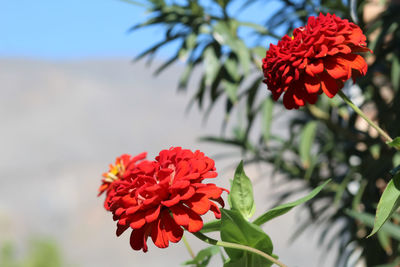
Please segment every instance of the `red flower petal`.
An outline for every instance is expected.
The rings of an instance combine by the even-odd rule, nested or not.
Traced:
[[[129,228],[129,225],[121,225],[117,224],[117,226],[116,235],[119,236]]]
[[[307,92],[311,94],[319,92],[319,91],[321,87],[320,81],[317,77],[313,77],[308,75],[305,75],[305,77],[304,84],[307,91]]]
[[[157,207],[149,209],[146,212],[145,219],[147,223],[150,223],[154,221],[158,218],[159,214],[160,214],[161,206],[158,205]]]
[[[169,240],[174,243],[180,241],[183,235],[183,229],[178,225],[176,223],[172,218],[168,211],[166,210],[162,213],[161,218],[162,222],[163,221],[165,228],[165,232]]]
[[[321,87],[323,91],[327,96],[331,98],[334,97],[340,88],[339,88],[337,83],[335,79],[330,76],[330,75],[325,73],[321,73],[320,77],[321,79]]]
[[[168,200],[160,202],[165,206],[168,207],[170,207],[174,205],[178,204],[181,199],[181,196],[178,194],[175,195],[175,196]]]
[[[177,224],[182,226],[187,227],[189,223],[189,216],[185,210],[184,210],[182,205],[176,205],[171,207],[170,206],[171,213],[172,211],[173,218]]]
[[[147,237],[145,233],[146,229],[146,227],[144,227],[142,228],[133,230],[130,237],[130,244],[133,250],[138,250],[142,249],[146,253],[148,249],[147,244]]]
[[[305,69],[308,75],[315,77],[317,73],[318,74],[324,71],[324,65],[322,60],[319,59],[307,65]]]
[[[206,195],[202,194],[196,193],[193,197],[183,202],[191,209],[198,214],[201,215],[205,214],[210,208],[210,202]]]
[[[349,67],[347,64],[347,61],[340,57],[329,57],[325,59],[324,64],[325,68],[329,75],[335,79],[343,79],[347,80],[350,76]]]
[[[221,217],[221,212],[218,206],[214,203],[210,201],[210,209],[214,214],[217,219],[220,219]]]
[[[144,214],[143,212],[139,212],[133,215],[129,216],[130,226],[133,229],[138,229],[144,226],[146,222],[145,217],[144,219]]]
[[[160,248],[164,248],[168,247],[169,243],[168,239],[164,226],[161,219],[159,219],[156,221],[151,233],[151,237],[155,245]]]

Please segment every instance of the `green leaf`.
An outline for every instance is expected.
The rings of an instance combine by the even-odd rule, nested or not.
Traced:
[[[387,145],[391,146],[389,147],[394,147],[398,149],[400,149],[400,137],[396,137],[392,142],[387,142]]]
[[[305,127],[303,129],[300,136],[300,141],[299,150],[300,158],[304,167],[304,168],[308,168],[310,166],[311,154],[311,149],[314,142],[315,137],[317,128],[317,123],[316,121],[312,121],[307,123]]]
[[[243,216],[243,217],[248,219],[254,214],[255,210],[255,205],[253,195],[253,190],[251,181],[246,175],[243,168],[243,162],[242,160],[236,169],[229,196],[232,205],[230,209],[239,211]]]
[[[219,247],[217,246],[213,246],[200,250],[194,259],[184,262],[183,265],[196,265],[199,267],[207,266],[212,256],[213,256],[219,253],[220,251]]]
[[[396,166],[400,165],[400,152],[397,152],[393,157],[392,161],[394,166]]]
[[[221,222],[220,220],[215,220],[204,224],[201,230],[202,233],[207,233],[211,232],[218,231],[220,230]]]
[[[258,256],[259,257],[253,257],[255,256],[249,253],[245,253],[240,259],[231,259],[223,265],[225,266],[223,267],[261,267],[259,266],[266,267],[273,265],[262,258]],[[271,255],[274,256],[276,255]]]
[[[379,144],[375,144],[371,146],[370,145],[369,149],[372,156],[375,160],[378,160],[380,156],[381,145]]]
[[[238,65],[236,60],[232,58],[227,58],[224,63],[225,69],[226,69],[228,73],[235,82],[239,81],[241,76],[240,75],[238,71]]]
[[[218,71],[220,67],[219,63],[220,63],[215,53],[214,47],[210,46],[205,49],[203,54],[204,58],[205,68],[205,82],[207,86],[210,86],[214,81],[218,73]]]
[[[224,267],[247,267],[247,254],[242,257],[238,259],[234,260],[231,259],[224,264]]]
[[[266,48],[262,46],[256,46],[258,47],[253,47],[252,49],[253,53],[259,57],[260,58],[264,58],[266,55]],[[261,65],[261,60],[260,63]]]
[[[345,213],[350,216],[360,221],[370,228],[374,228],[374,216],[371,214],[361,212],[357,212],[353,210],[346,210]],[[392,223],[392,222],[389,221],[384,224],[380,230],[385,232],[389,235],[395,239],[400,241],[400,228],[399,226]]]
[[[269,236],[258,226],[247,221],[238,211],[222,209],[221,224],[221,240],[223,241],[235,243],[244,245],[258,249],[270,255],[272,254],[273,246]],[[273,264],[260,256],[241,250],[228,248],[224,248],[226,252],[231,259],[231,264],[245,257],[245,264],[241,265],[240,266],[271,266]],[[230,266],[238,266],[240,265],[227,265]]]
[[[292,208],[304,203],[304,202],[308,201],[316,196],[325,186],[327,184],[330,182],[330,179],[324,182],[324,183],[313,190],[306,196],[298,200],[293,202],[280,205],[268,211],[262,215],[257,218],[253,223],[257,225],[261,225],[267,222],[272,219],[282,215],[286,213],[292,209]]]
[[[379,201],[376,214],[374,226],[372,231],[368,237],[369,237],[376,233],[391,216],[397,209],[400,205],[400,191],[398,188],[400,177],[400,172],[393,177],[393,178],[388,184],[383,193]]]
[[[251,65],[251,55],[249,50],[245,43],[242,40],[238,39],[237,39],[231,48],[237,55],[242,67],[245,74],[249,74],[250,69]]]
[[[264,101],[263,105],[263,109],[262,113],[263,119],[262,118],[263,126],[263,130],[262,130],[264,142],[266,142],[269,140],[270,136],[270,132],[272,121],[273,115],[274,101],[269,97]]]
[[[386,252],[389,256],[390,255],[393,253],[392,248],[391,239],[389,235],[384,231],[378,231],[377,234],[378,240],[381,246]]]
[[[391,74],[392,81],[393,87],[396,91],[398,91],[400,86],[400,58],[395,55],[394,55],[392,63]]]
[[[213,27],[214,31],[213,35],[216,41],[220,44],[229,46],[231,50],[235,53],[238,58],[242,68],[243,68],[244,73],[248,74],[250,70],[251,62],[251,54],[249,49],[243,41],[238,38],[236,33],[237,27],[233,27],[227,23],[223,21],[218,21]]]
[[[238,86],[236,83],[232,83],[225,80],[221,82],[223,83],[222,84],[223,88],[231,102],[234,103],[238,102],[237,101],[237,94]]]

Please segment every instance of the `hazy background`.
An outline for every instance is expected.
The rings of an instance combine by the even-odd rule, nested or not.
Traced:
[[[175,66],[156,78],[143,62],[132,64],[131,59],[159,37],[160,29],[127,34],[127,29],[145,16],[143,8],[113,0],[59,1],[0,1],[0,124],[0,244],[11,240],[17,247],[18,256],[23,257],[29,238],[41,236],[55,240],[64,260],[70,266],[95,267],[122,266],[178,266],[189,257],[182,243],[174,244],[166,249],[159,249],[151,245],[148,253],[137,252],[130,249],[128,231],[118,239],[115,235],[115,224],[102,207],[103,198],[96,197],[101,175],[115,158],[123,153],[135,154],[148,150],[150,160],[162,149],[177,146],[201,150],[210,156],[227,152],[234,156],[228,160],[216,159],[216,166],[220,173],[217,184],[227,187],[234,171],[231,167],[239,162],[240,156],[236,151],[197,141],[200,136],[219,133],[223,107],[216,107],[206,125],[202,123],[202,117],[197,108],[185,113],[191,94],[177,94],[175,87],[180,66]],[[302,213],[297,210],[267,224],[264,228],[271,237],[275,246],[274,252],[289,266],[331,266],[334,253],[321,259],[316,235],[308,231],[292,244],[289,240]],[[262,213],[274,203],[273,196],[279,189],[279,177],[272,177],[269,168],[262,166],[250,166],[245,169],[256,184],[257,214]],[[196,250],[204,247],[203,243],[188,237]],[[168,49],[158,57],[160,62],[168,53]],[[212,266],[220,266],[220,260],[216,259]]]

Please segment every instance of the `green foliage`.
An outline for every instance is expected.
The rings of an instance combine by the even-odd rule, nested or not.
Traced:
[[[243,168],[243,162],[240,162],[235,172],[234,178],[231,186],[231,190],[229,196],[230,201],[232,210],[236,210],[241,213],[243,217],[249,219],[254,214],[255,210],[255,205],[254,201],[252,184],[250,180],[246,175]]]
[[[204,249],[200,250],[194,259],[184,262],[183,265],[194,265],[197,267],[203,267],[207,266],[212,257],[217,254],[220,253],[220,248],[217,246],[211,246]]]
[[[375,234],[392,215],[396,211],[400,205],[400,173],[397,173],[393,178],[388,184],[383,193],[378,204],[377,208],[375,221],[373,229],[369,236]],[[400,227],[399,230],[400,232]]]
[[[400,137],[396,137],[392,142],[386,143],[391,147],[392,147],[396,148],[400,150]]]
[[[24,258],[21,259],[16,257],[15,249],[12,243],[7,243],[3,244],[0,254],[0,266],[3,267],[60,267],[64,266],[60,253],[55,243],[49,240],[43,239],[33,239],[29,244],[28,251]]]
[[[202,250],[191,260],[184,263],[186,265],[207,266],[212,256],[220,252],[214,245],[222,246],[228,256],[227,260],[221,251],[221,254],[225,267],[240,266],[254,267],[265,266],[270,266],[273,264],[272,260],[279,258],[272,254],[273,246],[269,236],[259,226],[266,222],[284,214],[294,207],[304,203],[315,197],[324,187],[324,186],[331,181],[327,181],[315,189],[306,196],[294,202],[278,206],[268,211],[253,222],[247,221],[254,211],[253,191],[251,181],[246,175],[243,168],[243,162],[240,162],[235,172],[235,177],[231,184],[230,196],[231,210],[221,209],[222,216],[220,220],[213,221],[204,225],[200,233],[194,233],[197,237],[214,246]],[[220,233],[222,242],[211,239],[203,234],[211,231],[219,231]],[[249,250],[243,249],[245,245]],[[262,253],[268,254],[261,256]]]
[[[224,104],[225,119],[221,123],[224,133],[220,136],[208,136],[201,140],[234,147],[243,152],[247,162],[263,162],[274,166],[275,171],[285,175],[287,181],[302,180],[307,190],[312,190],[328,179],[333,178],[328,190],[323,190],[306,204],[310,217],[303,219],[295,233],[296,236],[309,226],[317,224],[323,228],[320,240],[322,246],[329,250],[333,243],[339,244],[339,252],[336,266],[346,266],[348,259],[360,251],[368,266],[394,262],[400,256],[397,241],[389,232],[386,237],[364,239],[366,235],[360,235],[367,225],[344,210],[351,210],[358,213],[373,214],[381,195],[391,178],[390,169],[396,172],[400,157],[395,148],[390,148],[368,130],[359,126],[357,114],[350,112],[340,99],[328,99],[321,95],[317,103],[295,111],[285,112],[280,101],[273,103],[266,87],[262,82],[263,76],[260,65],[270,41],[275,42],[284,33],[304,24],[308,16],[329,12],[350,20],[350,2],[359,4],[352,8],[353,17],[363,18],[363,11],[366,1],[340,1],[277,0],[278,7],[269,12],[269,2],[254,0],[243,1],[223,0],[174,2],[159,0],[147,1],[149,16],[147,20],[136,26],[132,30],[158,25],[165,28],[165,39],[138,55],[137,60],[147,56],[150,61],[154,58],[155,53],[170,43],[178,44],[178,49],[155,73],[162,71],[178,60],[184,60],[185,67],[177,87],[183,90],[188,88],[190,78],[195,70],[200,76],[199,84],[194,89],[193,102],[208,116],[216,103]],[[366,76],[356,80],[361,89],[361,93],[358,97],[352,90],[345,89],[350,98],[357,98],[361,107],[371,111],[379,125],[391,136],[400,136],[400,93],[399,89],[400,35],[400,6],[393,4],[367,24],[360,21],[359,25],[366,33],[369,48],[373,50],[373,56],[369,58],[369,69]],[[252,5],[265,9],[265,18],[259,18],[260,23],[239,20],[233,11],[235,6],[243,14]],[[279,198],[281,202],[295,192],[289,185]],[[218,223],[212,223],[204,227],[203,232],[218,230]],[[345,224],[337,233],[334,226]],[[235,111],[239,116],[231,116]]]
[[[314,143],[317,127],[317,122],[315,121],[309,121],[302,130],[300,138],[299,151],[300,158],[305,169],[309,168],[311,163],[311,152],[312,146]]]
[[[257,218],[253,223],[257,225],[261,225],[271,220],[272,219],[282,215],[286,213],[291,210],[291,209],[308,201],[315,197],[330,181],[331,180],[328,180],[313,190],[306,196],[296,201],[280,205],[268,211]]]
[[[221,225],[221,240],[224,241],[245,245],[262,251],[270,255],[272,254],[273,246],[271,241],[268,235],[264,233],[262,229],[256,225],[249,222],[237,211],[233,210],[222,210]],[[273,263],[268,262],[260,256],[237,249],[225,248],[226,253],[228,254],[231,260],[224,266],[236,266],[239,262],[245,266],[269,266]]]

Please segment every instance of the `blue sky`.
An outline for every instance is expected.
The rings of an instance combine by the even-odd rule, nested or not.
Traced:
[[[145,9],[119,0],[1,0],[0,17],[0,57],[28,57],[50,59],[65,59],[103,57],[132,57],[162,37],[164,31],[159,28],[141,30],[131,34],[127,32],[129,27],[145,19]],[[263,9],[255,4],[254,11],[261,17],[265,17],[266,10],[270,11],[270,7]]]
[[[155,30],[141,31],[134,35],[127,33],[128,28],[145,17],[144,9],[139,7],[116,0],[36,0],[1,0],[0,19],[0,56],[8,56],[51,58],[73,58],[107,56],[130,56],[147,46],[139,40],[151,40]]]

